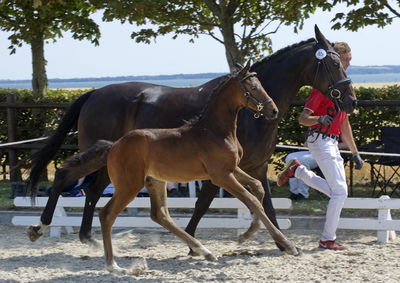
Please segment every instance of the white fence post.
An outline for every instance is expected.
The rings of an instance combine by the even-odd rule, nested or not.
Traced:
[[[390,241],[388,240],[394,240],[396,237],[395,231],[379,230],[378,229],[377,235],[377,239],[378,243],[386,243]],[[385,208],[382,208],[378,209],[378,220],[392,220],[390,209]],[[384,203],[385,201],[390,199],[390,197],[386,195],[382,195],[379,199],[379,202],[382,203],[382,207],[385,207]]]
[[[65,232],[68,234],[73,232],[73,228],[69,226],[61,226],[63,227],[55,226],[50,226],[50,237],[60,237],[61,235],[61,229],[64,228],[65,228]],[[67,215],[63,207],[57,206],[55,209],[54,213],[54,217],[58,217],[67,216]]]

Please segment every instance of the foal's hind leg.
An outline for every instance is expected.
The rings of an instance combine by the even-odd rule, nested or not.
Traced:
[[[151,216],[152,220],[159,224],[174,234],[188,244],[189,248],[197,255],[202,255],[208,260],[212,261],[216,259],[209,250],[204,247],[199,241],[190,235],[181,228],[175,224],[169,214],[167,205],[167,201],[166,182],[147,177],[146,180],[146,186],[149,192],[151,199]]]
[[[238,167],[237,168],[234,173],[235,178],[256,197],[262,204],[265,193],[262,184],[260,181],[252,177],[246,173]],[[255,233],[261,228],[261,221],[257,215],[253,214],[253,219],[250,226],[247,231],[239,236],[239,243],[242,243],[246,241]]]
[[[124,272],[124,270],[119,267],[115,261],[113,253],[112,244],[112,226],[114,223],[116,218],[119,214],[136,196],[143,186],[143,180],[145,178],[140,178],[142,181],[138,180],[139,178],[131,177],[127,177],[122,182],[114,183],[115,187],[115,192],[112,198],[100,212],[99,215],[103,237],[104,250],[105,254],[106,264],[106,269],[111,272]],[[133,180],[128,180],[130,178]]]
[[[212,182],[222,187],[243,202],[249,209],[255,215],[262,221],[275,241],[282,245],[287,253],[295,255],[298,255],[299,253],[294,244],[288,240],[286,238],[272,223],[266,215],[262,206],[259,200],[253,195],[246,190],[236,179],[233,174],[219,174],[212,177]]]

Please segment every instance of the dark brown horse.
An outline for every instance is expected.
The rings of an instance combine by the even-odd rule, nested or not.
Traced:
[[[111,236],[112,226],[117,216],[136,196],[145,185],[148,189],[151,201],[151,218],[156,222],[186,242],[194,254],[204,256],[208,261],[217,259],[201,243],[174,223],[168,212],[166,182],[186,182],[196,180],[211,180],[214,184],[222,187],[239,199],[265,224],[274,240],[284,247],[289,254],[298,255],[296,247],[275,227],[266,215],[261,203],[264,196],[264,190],[261,183],[244,172],[238,167],[242,154],[242,149],[236,135],[237,114],[241,108],[246,107],[262,113],[268,119],[278,118],[278,110],[261,85],[255,74],[248,72],[250,64],[234,74],[226,76],[212,94],[209,102],[200,116],[178,128],[168,129],[139,129],[131,131],[114,143],[103,141],[98,142],[86,152],[74,156],[62,166],[68,178],[75,179],[96,171],[107,164],[103,161],[107,160],[108,174],[115,188],[112,198],[100,212],[100,216],[107,270],[112,271],[123,271],[116,263],[113,256]],[[246,190],[244,186],[248,187],[251,193]]]
[[[32,167],[29,183],[34,192],[40,175],[60,147],[70,129],[77,125],[79,130],[79,148],[84,151],[100,139],[115,141],[131,129],[150,128],[172,128],[177,127],[198,114],[208,99],[211,92],[221,81],[223,77],[194,88],[173,88],[137,82],[111,85],[86,93],[74,102],[64,116],[57,130],[44,147],[32,157]],[[280,112],[277,120],[271,121],[262,118],[255,120],[251,111],[244,109],[239,113],[237,135],[243,149],[243,157],[240,162],[239,167],[253,177],[261,181],[265,190],[263,205],[268,216],[277,228],[275,212],[271,200],[271,193],[266,176],[268,162],[275,148],[278,124],[300,88],[305,85],[312,85],[330,97],[334,89],[342,91],[339,104],[344,111],[351,113],[354,109],[356,100],[350,82],[346,80],[346,75],[332,46],[316,27],[314,39],[310,39],[282,49],[252,66],[251,70],[257,73],[263,86],[274,100]],[[95,206],[103,190],[109,182],[106,168],[102,168],[89,188],[86,199],[82,223],[79,235],[82,242],[92,242],[91,237],[92,220]],[[208,182],[204,182],[193,216],[186,230],[193,236],[197,224],[208,208],[217,191],[217,187]],[[56,204],[61,191],[53,190],[42,214],[39,226],[31,227],[30,234],[32,240],[36,240],[45,226],[51,223]],[[318,60],[315,55],[318,49],[327,50],[327,57]]]

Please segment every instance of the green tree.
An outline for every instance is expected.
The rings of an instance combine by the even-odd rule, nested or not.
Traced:
[[[201,35],[207,35],[224,45],[226,56],[230,69],[234,68],[234,62],[244,63],[247,59],[257,59],[266,51],[272,52],[272,43],[269,35],[276,33],[281,25],[293,25],[295,31],[303,26],[304,19],[308,18],[310,14],[314,12],[317,7],[321,7],[325,10],[332,8],[326,1],[312,0],[305,1],[279,0],[262,1],[256,0],[175,0],[132,0],[98,1],[94,0],[98,8],[105,8],[103,20],[108,21],[118,19],[122,22],[127,22],[141,26],[147,25],[138,31],[134,31],[131,36],[138,42],[149,43],[159,35],[173,34],[173,38],[183,34],[191,36],[191,43]]]
[[[392,23],[395,18],[400,19],[400,0],[393,1],[381,0],[366,0],[362,1],[354,0],[336,0],[331,4],[335,5],[339,3],[345,3],[347,7],[351,7],[350,11],[346,13],[337,13],[332,21],[334,22],[333,29],[337,29],[346,28],[347,30],[356,31],[360,28],[370,25],[376,25],[383,28],[385,26]]]
[[[9,46],[10,54],[16,53],[16,47],[21,47],[24,43],[31,45],[32,59],[32,84],[33,92],[36,97],[43,97],[47,91],[48,81],[46,73],[46,62],[44,54],[44,45],[50,40],[56,41],[56,39],[62,36],[62,31],[70,31],[73,38],[81,40],[88,39],[93,43],[97,45],[100,32],[97,24],[89,17],[95,10],[90,1],[82,0],[5,0],[0,3],[0,30],[12,33],[8,38],[12,44]]]

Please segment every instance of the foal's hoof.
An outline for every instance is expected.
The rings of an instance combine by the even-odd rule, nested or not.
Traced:
[[[191,256],[199,256],[202,255],[196,252],[191,249],[190,248],[188,255]]]
[[[32,242],[34,242],[44,234],[37,231],[41,230],[40,229],[40,226],[36,226],[32,225],[28,227],[28,229],[27,234],[29,238]]]
[[[246,233],[244,233],[240,235],[238,239],[238,243],[241,244],[245,242],[249,239],[245,234]]]
[[[216,261],[217,259],[214,255],[210,254],[206,254],[208,255],[205,255],[205,259],[209,261]]]
[[[287,247],[289,248],[285,250],[286,253],[290,255],[299,256],[300,256],[302,252],[301,253],[301,249],[294,246],[290,246],[292,247]]]

